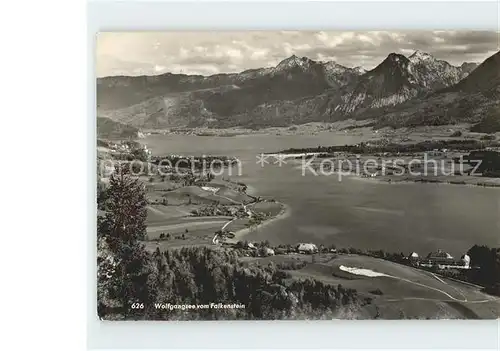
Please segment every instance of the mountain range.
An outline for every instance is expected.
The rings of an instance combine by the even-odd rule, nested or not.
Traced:
[[[498,118],[500,82],[500,51],[480,64],[466,62],[457,67],[419,50],[407,57],[396,53],[390,54],[372,70],[366,71],[360,67],[350,68],[331,62],[322,62],[292,55],[273,67],[248,70],[240,73],[220,74],[209,76],[175,74],[169,73],[156,76],[127,77],[123,76],[97,78],[97,116],[137,128],[158,129],[177,127],[211,127],[222,128],[239,126],[257,129],[272,126],[285,126],[316,121],[332,122],[348,118],[362,119],[373,118],[379,126],[435,125],[462,122],[480,123],[486,119]]]

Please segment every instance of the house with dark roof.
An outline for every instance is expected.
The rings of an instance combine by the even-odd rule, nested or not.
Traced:
[[[448,253],[440,249],[435,252],[432,252],[427,255],[426,260],[430,263],[434,265],[451,265],[455,263],[455,259]]]

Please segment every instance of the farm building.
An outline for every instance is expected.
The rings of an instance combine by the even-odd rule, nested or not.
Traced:
[[[449,265],[455,263],[455,259],[450,254],[445,252],[445,251],[439,249],[438,251],[429,253],[426,259],[432,263],[432,264],[443,265]]]
[[[297,252],[302,253],[309,253],[309,254],[318,252],[318,249],[316,245],[311,243],[300,243],[297,247]]]
[[[419,262],[419,265],[426,267],[437,267],[440,269],[470,269],[470,257],[466,254],[463,255],[460,260],[456,260],[449,254],[441,250],[436,251],[438,252],[433,252],[429,253],[426,259]]]
[[[275,255],[275,251],[273,249],[265,247],[266,248],[263,248],[262,252],[263,256],[273,256]]]
[[[419,260],[419,256],[418,253],[414,252],[412,252],[408,257],[408,259],[412,261],[416,261]]]

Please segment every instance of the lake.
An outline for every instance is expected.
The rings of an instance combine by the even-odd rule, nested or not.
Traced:
[[[141,140],[156,154],[163,155],[169,153],[192,155],[206,154],[236,156],[242,161],[242,176],[233,177],[253,187],[258,195],[274,198],[289,205],[291,209],[291,215],[251,233],[248,239],[256,241],[267,240],[274,244],[284,243],[311,242],[318,244],[334,244],[338,247],[351,247],[409,253],[413,250],[422,255],[441,248],[458,258],[474,244],[500,247],[500,189],[441,184],[429,184],[409,183],[391,184],[345,176],[340,182],[337,176],[315,176],[309,173],[303,176],[301,170],[290,161],[280,167],[276,164],[267,164],[263,167],[256,163],[258,154],[293,148],[351,144],[366,140],[368,137],[352,136],[330,132],[324,132],[317,135],[276,136],[272,135],[249,135],[230,137],[211,137],[172,135],[152,135]]]

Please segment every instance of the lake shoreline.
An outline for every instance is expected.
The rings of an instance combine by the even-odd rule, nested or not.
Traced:
[[[282,208],[280,212],[276,215],[266,219],[254,227],[251,228],[249,227],[238,230],[234,233],[234,238],[231,239],[235,242],[239,241],[243,239],[247,239],[253,232],[263,228],[277,221],[290,217],[292,211],[290,206],[284,203],[276,201],[276,203],[280,204]]]
[[[379,177],[361,177],[354,174],[350,176],[358,180],[382,184],[435,184],[444,185],[463,186],[475,188],[475,187],[492,188],[500,189],[500,183],[496,184],[490,183],[468,183],[467,180],[463,181],[455,181],[443,179],[421,179],[423,178],[409,179],[398,180],[390,177],[382,179]]]
[[[288,164],[280,168],[272,162],[264,168],[255,163],[255,155],[292,147],[315,147],[332,143],[343,145],[362,142],[357,138],[340,137],[334,140],[320,135],[316,137],[282,137],[278,140],[273,137],[218,138],[179,136],[157,137],[144,140],[153,154],[200,155],[202,150],[206,154],[235,156],[243,161],[245,174],[230,176],[232,181],[247,184],[248,194],[284,202],[292,208],[292,216],[270,225],[267,221],[252,234],[247,231],[240,232],[238,236],[244,240],[259,242],[268,239],[273,243],[285,243],[308,242],[314,238],[318,243],[334,243],[342,247],[350,246],[364,248],[373,247],[373,236],[381,243],[386,240],[387,250],[395,251],[400,249],[404,251],[429,252],[438,248],[446,248],[451,255],[459,256],[474,243],[493,246],[497,243],[496,228],[498,199],[497,192],[476,186],[451,186],[421,185],[399,182],[387,182],[376,177],[363,179],[345,175],[340,183],[336,175],[328,177],[300,176],[300,159],[298,163],[299,170],[293,170],[294,162],[287,158]],[[367,214],[358,208],[366,203],[368,207],[387,209],[400,208],[407,216],[390,216],[384,212]],[[245,221],[235,221],[228,229],[234,232],[245,228]],[[424,218],[427,222],[425,230],[417,224],[406,228],[406,222],[420,223]],[[281,210],[276,206],[273,212],[269,212],[268,221]],[[475,233],[473,240],[464,233],[464,228]],[[474,182],[484,181],[479,179]]]
[[[233,231],[234,237],[225,242],[233,242],[235,243],[243,238],[245,238],[252,234],[255,230],[261,229],[279,220],[287,218],[291,216],[292,209],[289,205],[279,201],[274,200],[273,202],[281,207],[280,212],[265,219],[262,222],[255,226],[250,228],[250,227],[240,229],[234,232]],[[250,185],[246,183],[238,182],[237,184],[245,186],[245,190],[240,192],[253,198],[255,202],[245,205],[249,207],[258,203],[260,203],[258,199],[262,197],[266,197],[266,195],[258,195],[258,189],[254,186]],[[228,224],[234,220],[234,219],[225,224],[222,229],[224,229]]]

